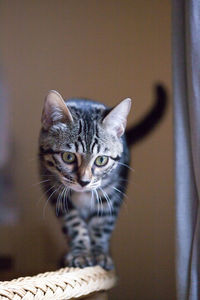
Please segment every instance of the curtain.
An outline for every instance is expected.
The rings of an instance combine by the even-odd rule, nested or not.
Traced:
[[[3,87],[2,80],[0,77],[0,169],[3,169],[8,159],[10,151],[9,146],[9,138],[10,140],[9,131],[9,126],[10,128],[9,119],[9,115],[8,100],[6,96],[5,90]]]
[[[196,300],[200,299],[200,219],[200,210],[199,206],[200,196],[200,0],[173,0],[172,5],[172,29],[173,35],[172,39],[173,49],[173,86],[174,108],[174,128],[175,160],[175,181],[176,203],[176,268],[177,300]]]
[[[15,224],[19,218],[19,214],[16,208],[16,203],[14,203],[13,186],[12,176],[13,170],[13,160],[12,154],[14,153],[13,148],[13,144],[10,131],[11,127],[10,124],[11,120],[11,116],[7,89],[5,83],[0,76],[0,225],[6,226]]]

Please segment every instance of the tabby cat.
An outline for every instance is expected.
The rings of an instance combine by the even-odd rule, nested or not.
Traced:
[[[88,266],[99,265],[108,270],[113,269],[114,265],[109,250],[109,243],[123,199],[127,183],[129,164],[129,152],[124,134],[128,115],[131,105],[131,101],[128,97],[112,109],[108,108],[102,103],[84,99],[72,99],[65,101],[58,92],[51,90],[45,100],[42,116],[42,127],[39,140],[39,152],[40,174],[44,190],[49,200],[55,205],[56,213],[63,220],[63,231],[68,237],[70,250],[65,258],[65,265],[82,268]],[[131,130],[127,139],[131,141]]]

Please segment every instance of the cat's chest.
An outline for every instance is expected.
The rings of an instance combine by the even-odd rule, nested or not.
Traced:
[[[74,192],[71,197],[71,200],[76,209],[78,210],[83,217],[87,218],[87,217],[91,211],[91,209],[93,205],[93,198],[91,194],[92,193],[84,193]]]

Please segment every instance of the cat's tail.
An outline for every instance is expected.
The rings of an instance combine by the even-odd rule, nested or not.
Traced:
[[[158,83],[155,87],[155,91],[156,97],[153,105],[150,109],[149,112],[142,117],[142,119],[131,127],[126,130],[126,137],[128,146],[131,146],[139,142],[153,131],[157,125],[162,120],[164,115],[165,115],[167,109],[168,99],[167,92],[164,86]]]

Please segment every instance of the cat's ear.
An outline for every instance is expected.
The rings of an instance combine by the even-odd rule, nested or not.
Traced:
[[[48,129],[50,127],[54,124],[58,122],[66,123],[67,122],[73,122],[73,118],[62,97],[57,91],[53,90],[50,90],[45,99],[44,107],[43,109],[41,121],[44,128],[44,129]]]
[[[103,123],[104,128],[105,128],[114,134],[115,134],[119,137],[122,136],[125,130],[127,121],[127,117],[129,113],[131,106],[131,99],[129,98],[127,98],[122,101],[110,111],[106,117],[104,118],[102,123]]]

